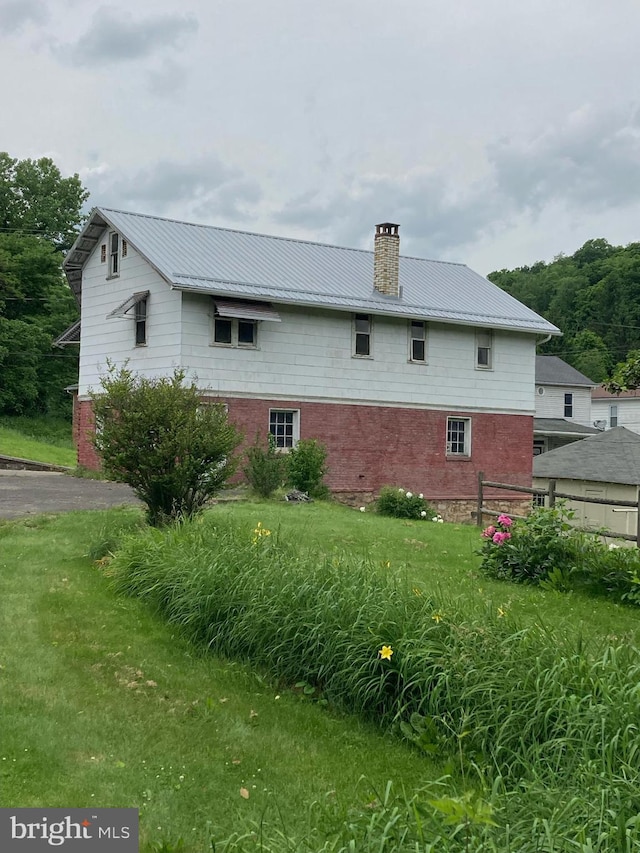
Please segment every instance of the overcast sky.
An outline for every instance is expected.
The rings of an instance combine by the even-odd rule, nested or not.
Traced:
[[[78,173],[91,193],[90,204],[370,249],[376,222],[399,222],[403,253],[463,262],[482,273],[572,253],[589,238],[604,237],[616,245],[640,240],[640,3],[636,0],[232,0],[140,0],[102,5],[85,0],[0,0],[0,148],[19,158],[51,156],[64,174]]]

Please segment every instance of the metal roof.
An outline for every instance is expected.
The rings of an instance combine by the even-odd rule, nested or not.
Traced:
[[[533,462],[533,476],[538,477],[581,480],[640,485],[640,436],[623,427],[617,427],[536,456]]]
[[[399,266],[400,297],[383,296],[373,288],[373,252],[182,222],[105,208],[95,208],[81,234],[65,259],[65,270],[79,299],[79,277],[91,241],[95,246],[97,226],[115,229],[176,289],[224,296],[415,318],[544,334],[561,334],[557,328],[466,265],[401,256]]]
[[[539,385],[580,386],[595,388],[597,384],[557,356],[547,355],[537,355],[535,367],[535,382]]]

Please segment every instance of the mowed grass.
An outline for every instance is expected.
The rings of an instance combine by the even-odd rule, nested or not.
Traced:
[[[43,517],[0,525],[0,611],[3,615],[0,648],[2,723],[0,730],[0,788],[3,806],[132,806],[140,808],[142,850],[165,839],[184,838],[187,850],[208,850],[210,836],[219,839],[264,821],[294,835],[303,831],[312,802],[332,810],[363,809],[390,780],[409,789],[442,774],[442,766],[353,718],[340,715],[305,698],[302,692],[279,687],[248,667],[198,654],[136,601],[116,596],[88,553],[121,527],[139,521],[140,512],[124,510]]]
[[[4,417],[0,419],[0,454],[58,465],[72,467],[76,465],[76,452],[74,448],[71,433],[71,423],[46,418]]]

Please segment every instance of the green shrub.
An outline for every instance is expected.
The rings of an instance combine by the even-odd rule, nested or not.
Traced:
[[[414,494],[401,488],[386,486],[381,489],[376,505],[376,511],[382,515],[398,518],[408,519],[441,520],[441,518],[421,494]]]
[[[177,369],[172,377],[151,379],[138,376],[126,368],[116,370],[111,364],[107,373],[102,377],[100,390],[91,394],[97,428],[93,440],[102,461],[104,471],[112,478],[127,483],[146,505],[148,522],[155,526],[180,518],[193,516],[220,490],[234,471],[236,461],[233,454],[242,437],[229,422],[223,405],[203,405],[197,386],[183,384],[185,372]]]
[[[249,484],[255,493],[261,497],[268,498],[273,494],[275,490],[282,486],[285,478],[285,458],[277,450],[274,436],[270,432],[267,436],[267,448],[257,435],[255,444],[247,450],[247,463],[244,469],[244,474]]]
[[[314,439],[302,439],[289,452],[287,456],[287,482],[292,487],[306,493],[312,497],[322,499],[328,496],[329,492],[323,481],[327,471],[326,466],[327,450],[323,445]]]

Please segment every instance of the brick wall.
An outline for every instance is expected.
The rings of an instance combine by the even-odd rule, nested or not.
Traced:
[[[91,470],[100,470],[101,462],[90,440],[89,436],[93,434],[94,428],[94,421],[91,403],[87,401],[80,401],[74,395],[73,418],[73,436],[77,451],[77,464]]]
[[[316,438],[327,446],[329,471],[325,482],[336,497],[350,503],[366,503],[372,500],[383,485],[395,485],[425,495],[450,521],[459,519],[447,509],[451,500],[458,502],[466,520],[475,508],[478,471],[483,471],[488,480],[531,486],[533,419],[527,416],[480,413],[448,412],[377,406],[361,406],[291,401],[273,401],[237,398],[220,398],[228,404],[230,418],[245,434],[243,447],[253,444],[258,430],[264,438],[268,429],[270,408],[300,410],[300,438]],[[472,419],[472,458],[447,458],[445,454],[447,414]],[[86,435],[93,427],[90,402],[77,403],[74,428],[79,464],[95,469],[99,468],[99,460]],[[502,502],[498,508],[508,510],[523,500],[521,495],[485,489],[487,506],[491,499]]]

